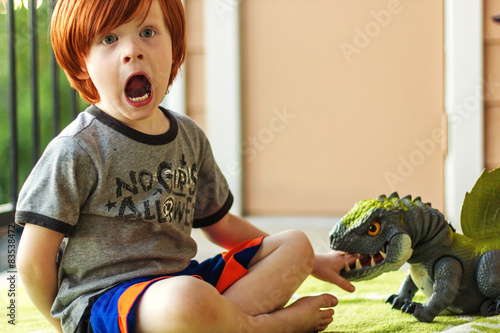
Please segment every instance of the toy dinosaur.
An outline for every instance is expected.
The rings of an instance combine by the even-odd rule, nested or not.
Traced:
[[[414,199],[410,196],[401,198],[395,193],[387,197],[383,194],[376,199],[360,200],[334,227],[330,233],[331,248],[337,250],[358,254],[358,259],[353,267],[346,265],[340,275],[351,281],[369,280],[386,272],[397,270],[407,261],[410,265],[409,273],[403,282],[398,293],[389,297],[387,301],[392,307],[413,315],[421,322],[432,322],[437,315],[446,313],[459,314],[477,314],[488,316],[500,314],[500,167],[490,172],[484,171],[470,192],[466,194],[461,214],[461,224],[464,235],[456,233],[441,212],[422,202],[420,197]],[[411,301],[419,288],[428,299],[425,305]]]

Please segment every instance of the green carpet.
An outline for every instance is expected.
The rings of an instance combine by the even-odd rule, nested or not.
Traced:
[[[303,284],[296,293],[301,296],[328,293],[334,294],[339,299],[339,303],[335,309],[334,322],[323,332],[406,332],[418,332],[422,333],[429,332],[442,332],[457,333],[480,332],[484,333],[495,332],[500,332],[500,316],[490,317],[456,316],[439,316],[431,323],[421,323],[412,316],[397,310],[392,310],[390,305],[385,303],[386,298],[398,291],[401,282],[406,275],[407,271],[396,271],[398,272],[387,273],[370,281],[354,283],[356,290],[353,294],[348,293],[333,285],[310,277]],[[419,291],[414,300],[423,303],[427,300]]]
[[[482,317],[460,316],[438,316],[432,324],[421,323],[411,316],[391,309],[389,304],[384,303],[386,298],[397,291],[401,282],[407,273],[403,271],[385,274],[371,281],[355,283],[356,292],[352,294],[343,291],[337,287],[310,277],[304,283],[296,293],[296,297],[324,293],[331,293],[339,298],[339,304],[335,309],[334,321],[325,332],[412,332],[443,332],[456,333],[479,332],[485,333],[494,332],[500,332],[500,316],[486,318]],[[7,310],[5,305],[9,302],[6,284],[2,281],[0,295],[0,304],[5,313],[0,323],[0,332],[32,333],[55,332],[29,301],[25,291],[19,283],[16,289],[16,315],[15,326],[8,324]],[[425,297],[417,293],[416,300],[425,302]]]

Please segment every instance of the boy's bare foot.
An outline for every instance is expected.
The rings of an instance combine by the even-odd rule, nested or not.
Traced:
[[[318,296],[305,297],[298,300],[289,306],[274,312],[273,315],[278,316],[283,323],[284,332],[296,332],[298,333],[324,331],[333,320],[334,309],[330,309],[337,305],[338,301],[333,295],[327,294],[323,294]]]

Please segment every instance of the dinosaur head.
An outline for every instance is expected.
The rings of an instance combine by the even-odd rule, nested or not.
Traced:
[[[408,208],[396,195],[388,198],[384,196],[371,200],[364,200],[357,202],[353,208],[334,226],[330,233],[331,249],[357,254],[359,258],[353,267],[346,266],[339,274],[350,281],[368,280],[377,277],[383,273],[399,269],[412,255],[412,241],[403,223],[402,212]]]

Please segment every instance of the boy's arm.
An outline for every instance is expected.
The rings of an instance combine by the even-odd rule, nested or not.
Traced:
[[[17,267],[22,281],[30,298],[36,307],[53,326],[60,332],[62,332],[61,324],[59,320],[51,316],[50,311],[57,294],[58,289],[57,280],[57,267],[56,260],[59,247],[63,239],[64,235],[46,228],[31,224],[26,224],[21,239],[18,250]]]
[[[201,229],[207,238],[214,243],[226,249],[228,249],[246,240],[257,238],[263,236],[268,236],[269,234],[259,229],[243,218],[232,214],[228,213],[219,221],[207,227]]]
[[[217,223],[201,229],[207,238],[214,243],[228,249],[246,240],[270,235],[256,227],[246,220],[238,216],[228,213]],[[333,283],[345,290],[350,292],[354,292],[354,286],[348,281],[340,276],[340,270],[345,267],[345,262],[352,265],[356,259],[355,255],[345,256],[344,252],[336,251],[329,251],[328,253],[315,254],[315,263],[312,275],[322,280]]]

